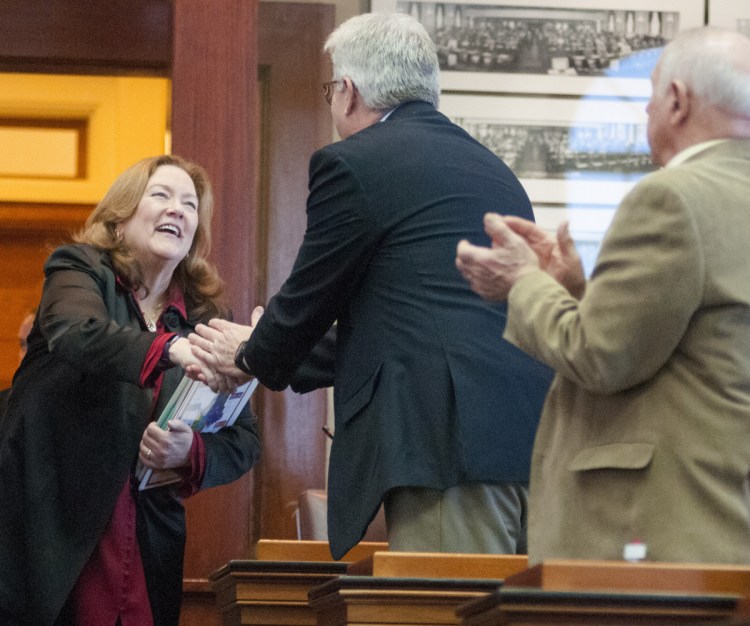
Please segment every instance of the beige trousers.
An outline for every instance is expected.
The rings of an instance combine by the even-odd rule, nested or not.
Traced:
[[[526,535],[528,500],[528,484],[519,482],[494,483],[472,483],[462,484],[443,490],[414,487],[400,487],[389,491],[384,500],[384,506],[389,548],[399,551],[481,553],[488,554],[526,554]]]

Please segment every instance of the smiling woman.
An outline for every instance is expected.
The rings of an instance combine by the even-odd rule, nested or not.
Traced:
[[[143,277],[143,284],[137,295],[144,313],[159,308],[163,303],[175,269],[189,253],[198,224],[198,199],[193,181],[185,170],[175,165],[160,165],[149,178],[146,187],[133,215],[118,226],[118,233],[122,235],[123,242],[139,260]]]
[[[185,520],[182,498],[205,488],[230,482],[245,474],[258,459],[259,443],[254,419],[247,408],[233,425],[211,435],[198,434],[175,420],[166,431],[153,424],[153,417],[160,414],[182,378],[183,368],[195,362],[186,335],[200,322],[224,314],[221,279],[207,260],[213,202],[210,183],[203,168],[173,155],[141,160],[118,177],[75,238],[76,244],[59,247],[47,260],[42,300],[28,340],[28,351],[15,377],[0,442],[1,500],[0,536],[17,538],[0,544],[0,623],[178,625],[180,611]],[[137,459],[152,469],[176,469],[182,482],[133,495],[133,472]]]

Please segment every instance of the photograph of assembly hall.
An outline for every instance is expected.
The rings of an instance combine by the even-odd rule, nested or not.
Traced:
[[[396,10],[410,14],[426,26],[437,46],[442,71],[520,73],[554,75],[591,76],[607,76],[629,78],[647,78],[661,47],[679,32],[679,11],[618,10],[511,6],[405,1],[396,2]]]
[[[694,20],[688,6],[657,0],[646,10],[643,3],[601,1],[543,2],[524,0],[501,6],[488,1],[451,3],[410,0],[374,0],[373,8],[411,14],[425,26],[436,45],[441,71],[441,111],[505,161],[523,182],[545,229],[554,230],[560,219],[567,219],[587,269],[591,266],[617,203],[638,180],[655,169],[648,146],[645,109],[650,88],[649,78],[663,47]]]

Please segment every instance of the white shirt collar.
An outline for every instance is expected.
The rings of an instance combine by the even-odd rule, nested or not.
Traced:
[[[395,111],[397,107],[386,112],[383,116],[379,121],[382,122],[386,121],[389,116]]]
[[[668,168],[680,165],[693,156],[711,147],[728,141],[728,139],[715,139],[695,144],[681,151],[672,157],[665,167]]]

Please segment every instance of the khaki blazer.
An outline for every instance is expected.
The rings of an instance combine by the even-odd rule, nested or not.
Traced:
[[[707,148],[682,164],[648,175],[623,200],[606,235],[584,298],[577,302],[542,271],[525,276],[510,291],[506,338],[556,370],[556,376],[545,404],[533,451],[529,533],[530,562],[553,558],[622,559],[624,544],[637,539],[646,544],[648,560],[732,563],[750,563],[750,191],[750,141],[732,140]]]

